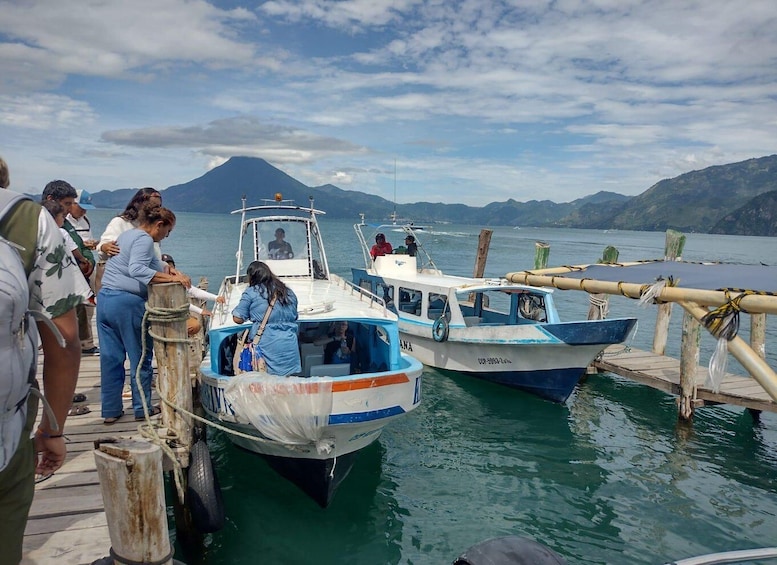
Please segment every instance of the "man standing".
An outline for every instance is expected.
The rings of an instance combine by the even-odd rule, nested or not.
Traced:
[[[42,200],[57,200],[65,209],[69,215],[79,193],[67,182],[63,180],[55,180],[48,183],[43,191]],[[78,246],[80,252],[87,260],[87,264],[80,265],[84,277],[88,281],[95,267],[95,260],[92,250],[87,247],[73,225],[66,220],[63,227],[71,236]],[[78,326],[81,342],[92,343],[92,348],[89,352],[82,349],[82,353],[86,355],[100,354],[98,349],[94,347],[91,326],[88,320],[85,302],[77,307]]]
[[[91,195],[83,189],[77,189],[77,195],[66,218],[82,239],[83,245],[94,253],[98,241],[94,239],[91,229],[91,224],[87,216],[87,210],[96,208],[91,202]],[[85,314],[85,320],[82,324],[80,317],[78,322],[85,327],[80,328],[82,355],[99,355],[99,348],[95,346],[91,325],[95,308],[93,304],[87,302],[84,306]],[[88,279],[89,286],[95,295],[95,280],[96,270],[93,270]]]
[[[45,410],[33,437],[33,429],[38,410],[38,396],[29,393],[27,400],[27,418],[20,436],[20,442],[7,465],[0,473],[0,544],[5,562],[18,563],[22,557],[23,536],[34,492],[35,473],[47,476],[59,469],[64,462],[67,452],[63,434],[65,423],[72,401],[80,364],[77,324],[74,307],[88,294],[88,287],[72,260],[67,260],[62,235],[50,214],[39,205],[29,200],[21,200],[0,220],[0,235],[19,246],[30,290],[29,309],[37,312],[50,320],[64,339],[65,347],[60,347],[57,334],[45,323],[37,323],[44,354],[43,369],[44,399],[51,409],[51,413]],[[9,187],[9,176],[6,163],[0,157],[0,188]]]

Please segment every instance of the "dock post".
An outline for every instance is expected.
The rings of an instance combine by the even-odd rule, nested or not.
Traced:
[[[548,268],[547,267],[549,256],[550,248],[550,244],[545,242],[539,241],[535,241],[535,252],[534,269],[536,270]]]
[[[480,278],[484,276],[486,263],[493,230],[487,229],[481,229],[478,243],[478,247],[473,276],[476,278]]]
[[[750,340],[750,346],[754,353],[762,359],[765,359],[765,346],[766,324],[766,313],[753,313],[749,315],[751,319]],[[760,420],[761,411],[749,407],[748,411],[751,415],[754,421]]]
[[[672,303],[669,302],[658,305],[652,352],[659,355],[664,355],[665,351],[668,333],[668,329],[671,316]],[[683,248],[685,243],[685,235],[677,231],[669,229],[666,233],[665,254],[664,260],[669,261],[681,260]]]
[[[173,554],[169,538],[163,483],[162,452],[160,446],[144,441],[124,439],[115,441],[95,441],[95,459],[111,542],[110,557],[102,561],[108,563],[146,563],[173,564]]]
[[[605,319],[608,311],[609,298],[607,294],[601,293],[589,294],[589,299],[590,305],[587,317],[588,320],[594,320]],[[604,250],[601,259],[596,262],[599,264],[612,264],[617,263],[619,253],[618,249],[613,246],[607,246]]]
[[[189,366],[189,346],[187,337],[188,301],[185,288],[180,284],[174,283],[150,284],[148,304],[150,312],[150,330],[155,337],[154,348],[158,370],[158,390],[160,397],[172,404],[191,412],[193,404],[192,395],[192,385]],[[162,418],[165,425],[176,437],[174,450],[181,467],[185,468],[189,467],[189,453],[192,443],[192,420],[190,416],[180,413],[163,401],[162,406]]]
[[[701,325],[690,313],[684,312],[682,328],[680,368],[680,378],[679,419],[688,421],[692,419],[695,407],[696,393],[696,373],[699,362],[700,353]]]

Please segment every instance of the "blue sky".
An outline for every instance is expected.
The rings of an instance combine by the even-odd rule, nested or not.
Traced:
[[[175,0],[87,0],[78,3],[46,0],[0,0],[0,154],[9,162],[14,190],[39,193],[47,181],[60,177],[90,191],[146,186],[161,188],[195,179],[233,155],[259,156],[308,185],[330,184],[393,198],[395,161],[397,202],[425,201],[482,205],[492,201],[547,199],[562,203],[603,190],[636,196],[659,180],[697,169],[777,153],[777,11],[773,0],[586,0],[342,0],[277,0],[266,2]]]

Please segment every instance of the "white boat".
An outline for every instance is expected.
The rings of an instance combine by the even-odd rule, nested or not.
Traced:
[[[242,214],[235,274],[225,277],[219,292],[227,302],[214,308],[209,331],[209,350],[200,367],[201,400],[209,417],[229,429],[229,439],[236,445],[264,456],[273,468],[326,508],[339,485],[351,469],[357,452],[378,439],[383,427],[420,405],[422,364],[400,350],[397,317],[379,297],[330,273],[316,216],[324,212],[314,209],[312,199],[308,208],[289,204],[276,194],[276,201],[248,208],[244,196],[242,208],[231,213]],[[236,334],[252,324],[234,324],[231,313],[247,286],[244,274],[246,266],[253,260],[262,260],[298,296],[298,323],[302,374],[284,378],[255,371],[234,376],[232,362]],[[324,346],[331,323],[347,321],[356,338],[356,353],[350,363],[324,364]],[[287,259],[271,259],[267,250],[277,228],[283,228],[293,251]],[[242,259],[246,250],[250,259]]]
[[[418,256],[392,254],[372,259],[369,254],[371,236],[365,236],[366,225],[362,222],[354,226],[363,251],[365,267],[352,269],[354,283],[382,297],[398,315],[402,349],[427,365],[438,369],[454,371],[530,392],[546,399],[561,403],[566,401],[592,361],[609,345],[625,341],[636,324],[635,318],[562,322],[555,306],[552,289],[510,283],[503,279],[489,279],[446,275],[436,267],[424,249],[420,237],[407,225],[404,231],[417,237]]]

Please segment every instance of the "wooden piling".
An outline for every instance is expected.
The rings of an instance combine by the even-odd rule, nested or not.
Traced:
[[[701,325],[690,313],[685,312],[683,317],[681,343],[680,374],[679,419],[688,421],[692,419],[695,407],[696,391],[696,375],[700,354]]]
[[[478,243],[478,247],[473,276],[477,278],[480,278],[484,276],[488,253],[493,230],[487,229],[481,229]]]
[[[178,406],[192,412],[192,385],[189,366],[189,349],[186,324],[189,302],[184,287],[178,283],[150,284],[148,304],[150,311],[150,330],[154,336],[154,352],[157,360],[158,372],[158,390],[160,397],[174,406]],[[192,418],[175,410],[165,402],[162,402],[162,418],[165,425],[177,438],[174,443],[177,460],[183,468],[189,467],[189,451],[192,444]]]
[[[535,244],[535,252],[534,269],[545,269],[548,263],[550,248],[550,244],[546,242],[536,241]]]
[[[603,293],[593,293],[589,295],[590,305],[587,318],[589,320],[605,319],[608,311],[609,296]],[[599,264],[612,264],[617,263],[619,253],[618,249],[613,246],[607,246],[604,250],[601,259],[596,262]]]
[[[653,344],[653,352],[664,356],[668,334],[668,330],[671,316],[672,303],[664,303],[658,305]],[[665,250],[665,260],[670,261],[681,260],[685,241],[685,235],[672,229],[666,231]]]
[[[116,563],[148,563],[173,564],[172,551],[169,539],[163,480],[161,447],[148,442],[124,439],[110,442],[96,442],[94,453],[111,541],[111,555]]]

